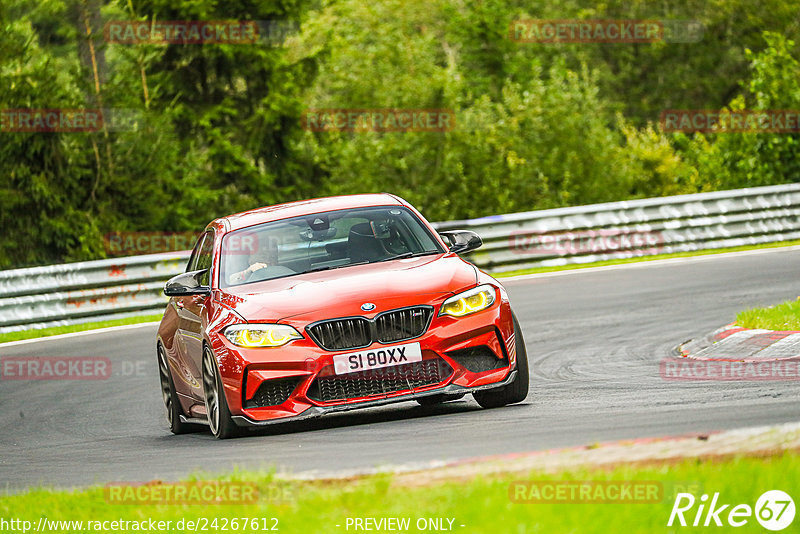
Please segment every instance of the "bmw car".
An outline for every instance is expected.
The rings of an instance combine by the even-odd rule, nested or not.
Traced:
[[[200,234],[184,272],[167,281],[164,291],[169,300],[158,331],[156,349],[162,394],[171,431],[178,434],[209,428],[216,438],[233,438],[249,428],[321,416],[330,413],[406,401],[432,406],[471,394],[484,409],[524,401],[530,384],[523,334],[501,283],[459,256],[483,245],[479,235],[465,230],[438,233],[410,203],[388,193],[324,198],[265,207],[216,219]]]

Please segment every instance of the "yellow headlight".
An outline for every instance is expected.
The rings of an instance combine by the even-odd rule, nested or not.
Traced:
[[[301,339],[302,335],[295,329],[289,325],[271,324],[250,324],[246,325],[234,325],[227,328],[224,333],[225,337],[235,345],[249,348],[258,347],[276,347],[281,346],[295,339]]]
[[[494,303],[496,292],[495,288],[489,285],[482,285],[454,296],[446,300],[443,304],[440,311],[440,315],[449,315],[455,317],[462,317],[485,309],[489,307]]]

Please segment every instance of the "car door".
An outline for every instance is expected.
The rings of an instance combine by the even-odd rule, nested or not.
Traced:
[[[182,377],[188,386],[187,393],[196,400],[203,400],[202,381],[202,321],[203,313],[210,297],[206,295],[193,295],[191,296],[175,297],[176,310],[179,318],[176,336],[178,340],[178,350]],[[207,286],[210,281],[210,273],[213,257],[214,231],[207,231],[202,235],[193,255],[187,270],[191,271],[204,269],[208,270],[201,282]]]

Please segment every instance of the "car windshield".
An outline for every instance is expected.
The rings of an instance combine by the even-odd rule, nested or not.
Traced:
[[[311,272],[445,252],[428,229],[411,211],[403,207],[391,206],[331,211],[276,221],[246,228],[229,233],[223,238],[220,277],[220,287],[228,287]]]

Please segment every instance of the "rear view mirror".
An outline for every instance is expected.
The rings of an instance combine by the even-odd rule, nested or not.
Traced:
[[[201,280],[208,270],[208,269],[193,271],[180,274],[172,278],[165,283],[164,294],[169,297],[178,296],[202,295],[210,293],[210,288],[201,284]]]
[[[460,254],[474,250],[483,245],[482,240],[479,235],[474,232],[466,230],[455,230],[451,231],[440,232],[440,236],[448,243],[450,251]]]

